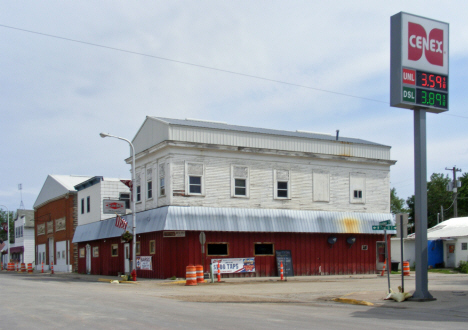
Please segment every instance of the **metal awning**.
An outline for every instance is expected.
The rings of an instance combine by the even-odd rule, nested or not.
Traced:
[[[278,232],[301,233],[338,233],[371,234],[383,234],[383,230],[373,230],[372,226],[378,226],[381,221],[390,220],[394,223],[392,213],[364,213],[342,212],[311,211],[276,209],[251,209],[167,206],[137,213],[137,234],[167,230],[176,231],[215,231],[238,232]],[[115,218],[78,226],[74,234],[73,243],[83,242],[120,236],[124,231],[115,226]],[[132,223],[132,214],[123,216],[128,223],[128,230],[131,231]],[[388,230],[387,234],[396,234],[396,230]]]

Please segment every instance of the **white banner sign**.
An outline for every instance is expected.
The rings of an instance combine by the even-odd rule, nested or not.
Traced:
[[[255,272],[255,258],[230,258],[228,259],[212,259],[211,262],[213,266],[213,272],[217,275],[218,265],[218,260],[219,262],[220,273],[224,274],[227,273],[238,273]]]
[[[117,200],[103,200],[103,213],[106,214],[126,214],[126,210],[125,201]]]
[[[150,256],[137,256],[136,259],[136,268],[139,270],[152,270],[152,257]]]

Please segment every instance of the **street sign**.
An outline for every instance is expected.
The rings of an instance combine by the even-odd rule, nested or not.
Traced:
[[[379,222],[379,225],[382,226],[391,224],[391,220],[387,220]]]
[[[396,230],[396,226],[390,226],[392,225],[388,226],[389,225],[385,226],[378,226],[374,225],[373,227],[372,225],[372,230],[385,230],[383,229],[390,230]]]

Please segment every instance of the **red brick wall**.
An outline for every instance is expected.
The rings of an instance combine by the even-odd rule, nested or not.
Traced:
[[[78,267],[77,260],[77,255],[78,253],[76,244],[71,243],[77,224],[77,203],[75,194],[70,194],[57,200],[52,201],[40,207],[35,210],[35,237],[36,253],[37,251],[37,245],[46,244],[46,258],[47,264],[50,264],[49,255],[49,238],[54,238],[54,244],[58,241],[70,241],[70,249],[67,262],[67,264],[72,265],[72,271],[77,271]],[[65,218],[66,226],[66,230],[56,231],[55,225],[55,220],[61,218]],[[45,235],[37,235],[37,226],[45,223]],[[52,220],[54,229],[53,233],[47,233],[47,222]],[[54,247],[54,253],[56,250]]]

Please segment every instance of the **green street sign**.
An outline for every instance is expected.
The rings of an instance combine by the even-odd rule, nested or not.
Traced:
[[[396,230],[396,226],[392,226],[378,225],[380,226],[373,225],[372,228],[372,230],[385,230],[383,229],[390,230]]]
[[[387,220],[379,222],[379,224],[380,226],[387,225],[391,224],[391,220]]]

